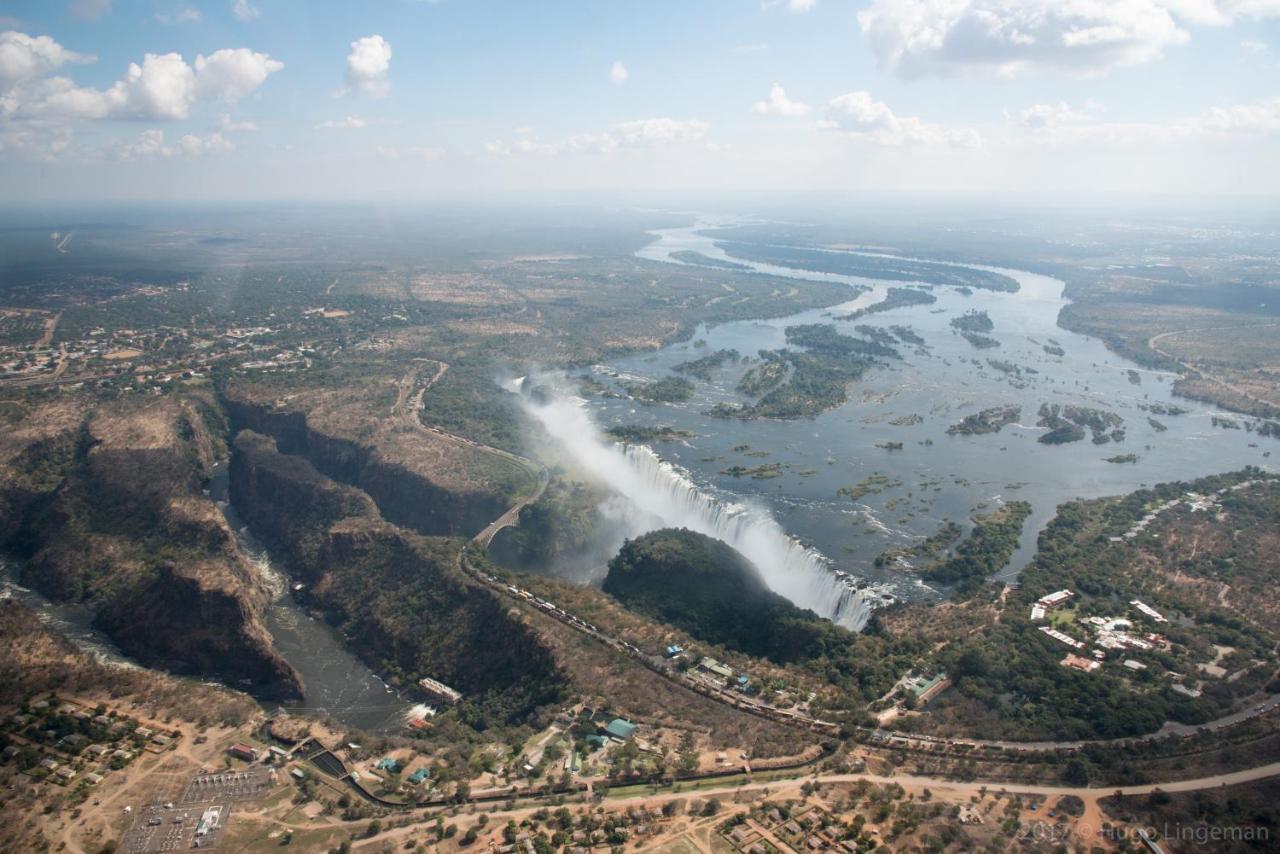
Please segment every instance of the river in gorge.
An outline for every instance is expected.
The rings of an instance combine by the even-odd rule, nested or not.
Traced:
[[[310,615],[294,601],[284,574],[273,566],[265,549],[256,539],[227,497],[227,474],[225,465],[220,465],[211,481],[211,497],[223,512],[236,537],[240,549],[257,567],[272,589],[274,597],[264,616],[264,622],[273,638],[275,647],[303,679],[304,699],[278,704],[285,710],[326,715],[346,726],[374,733],[395,732],[404,726],[414,703],[387,684],[346,648],[340,634],[320,618]]]
[[[1015,499],[1028,501],[1033,509],[1013,558],[999,576],[1011,579],[1034,556],[1036,539],[1059,505],[1068,500],[1126,493],[1146,485],[1193,478],[1252,465],[1273,469],[1267,451],[1280,445],[1242,429],[1224,429],[1213,424],[1214,415],[1246,421],[1209,405],[1172,396],[1173,373],[1145,369],[1107,350],[1101,341],[1057,327],[1065,285],[1055,278],[1017,270],[977,267],[1011,276],[1020,284],[1015,293],[933,285],[936,303],[903,307],[843,321],[840,316],[884,299],[886,281],[780,267],[731,257],[701,230],[720,223],[700,222],[695,226],[654,232],[657,239],[637,253],[642,258],[671,263],[670,252],[692,251],[793,280],[798,288],[810,279],[843,282],[861,290],[849,303],[772,320],[732,322],[698,330],[691,340],[591,368],[594,378],[611,386],[668,377],[674,365],[728,348],[753,357],[760,350],[784,348],[786,326],[825,322],[852,336],[857,324],[909,326],[926,341],[923,346],[899,345],[903,360],[888,360],[852,386],[847,403],[811,419],[788,421],[723,419],[706,414],[717,403],[745,400],[734,388],[747,366],[729,364],[713,372],[711,382],[698,381],[688,403],[644,405],[619,397],[593,396],[584,404],[596,425],[670,426],[692,432],[695,438],[653,446],[674,474],[723,505],[754,508],[838,569],[895,598],[928,599],[941,595],[898,567],[874,565],[877,554],[920,541],[951,519],[968,529],[971,515]],[[1043,403],[1084,406],[1122,415],[1124,440],[1098,445],[1088,439],[1058,446],[1038,442],[1037,411]],[[983,408],[1020,405],[1021,418],[998,433],[971,436],[947,434],[947,428]],[[979,350],[949,326],[952,319],[970,310],[987,311],[1000,347]],[[776,475],[762,479],[726,474],[734,465],[749,469],[766,463]],[[775,583],[777,573],[761,566],[772,587],[799,602],[789,585]],[[859,486],[857,498],[841,497],[840,488]],[[989,361],[1017,365],[1016,374],[994,367]],[[1160,414],[1160,407],[1185,409],[1185,415]],[[1135,462],[1106,461],[1132,453]]]
[[[299,701],[265,704],[269,710],[280,709],[328,716],[343,726],[374,733],[394,733],[402,728],[415,704],[382,681],[372,670],[346,649],[337,631],[299,606],[288,591],[286,578],[272,564],[266,552],[227,500],[227,476],[225,464],[218,465],[210,486],[211,495],[234,532],[239,548],[254,564],[271,589],[274,597],[264,614],[264,623],[272,636],[276,649],[302,677],[305,697]],[[35,611],[42,622],[66,636],[75,646],[106,665],[130,667],[139,666],[117,648],[107,636],[92,626],[93,612],[88,605],[56,603],[19,583],[17,566],[0,559],[0,600],[13,598]]]

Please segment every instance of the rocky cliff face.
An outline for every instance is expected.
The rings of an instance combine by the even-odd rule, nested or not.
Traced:
[[[1,461],[0,504],[14,520],[0,529],[0,546],[21,558],[22,581],[55,600],[87,602],[94,610],[96,621],[124,651],[142,662],[183,674],[215,678],[268,698],[301,697],[301,683],[296,673],[275,651],[260,618],[270,595],[254,567],[237,551],[232,534],[215,505],[200,492],[222,438],[210,434],[201,408],[208,401],[168,400],[146,404],[116,404],[96,408],[70,436],[65,432],[35,441]]]
[[[303,685],[294,670],[272,649],[272,639],[258,618],[268,599],[265,589],[253,587],[229,588],[216,584],[218,571],[166,563],[128,589],[128,594],[105,599],[94,622],[126,653],[143,664],[179,674],[213,678],[263,698],[279,700],[301,698]]]
[[[375,520],[381,517],[372,499],[360,490],[337,482],[321,474],[304,457],[277,452],[277,444],[270,437],[247,430],[239,434],[234,443],[230,469],[230,497],[233,504],[251,516],[254,532],[293,574],[309,584],[317,580],[324,566],[324,557],[329,527],[337,520],[357,517]]]
[[[493,458],[456,441],[403,427],[399,420],[355,403],[342,407],[332,405],[318,393],[308,400],[297,399],[281,406],[260,399],[253,391],[234,387],[224,393],[224,403],[234,432],[248,430],[272,437],[282,453],[304,457],[318,472],[341,483],[356,487],[375,501],[384,519],[428,536],[472,536],[507,509],[512,498],[501,483],[513,480],[525,473],[495,472]],[[497,466],[511,466],[498,460]]]
[[[457,567],[457,541],[424,537],[385,521],[369,497],[355,488],[333,482],[302,458],[279,453],[271,439],[246,430],[235,439],[231,475],[231,493],[238,510],[294,575],[311,581],[304,595],[337,625],[369,663],[402,685],[430,675],[460,689],[469,699],[471,712],[480,720],[518,721],[559,696],[565,681],[550,651],[532,630],[491,591],[467,578]]]

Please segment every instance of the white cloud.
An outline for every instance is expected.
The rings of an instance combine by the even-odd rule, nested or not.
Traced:
[[[1242,104],[1213,108],[1191,120],[1190,127],[1203,133],[1256,135],[1280,132],[1280,97],[1263,100],[1249,104]]]
[[[783,8],[792,13],[807,12],[813,9],[817,4],[817,0],[764,0],[761,7],[766,10],[774,8]]]
[[[905,76],[978,72],[1007,77],[1028,71],[1063,71],[1078,75],[1101,74],[1114,67],[1137,64],[1159,58],[1167,48],[1185,44],[1191,37],[1183,25],[1226,26],[1237,20],[1280,17],[1280,0],[872,0],[870,7],[858,14],[859,22],[882,66]]]
[[[351,115],[339,120],[328,120],[320,122],[316,125],[316,129],[362,129],[368,126],[368,121],[360,116]]]
[[[1246,39],[1240,42],[1241,49],[1251,54],[1259,54],[1266,53],[1269,49],[1269,45],[1264,42]]]
[[[1061,70],[1078,74],[1097,74],[1115,66],[1136,64],[1158,58],[1165,48],[1185,43],[1189,37],[1163,0],[875,0],[857,17],[882,66],[905,76],[960,73],[975,71],[1009,77],[1028,70]]]
[[[17,83],[47,74],[68,63],[91,63],[97,60],[94,56],[70,51],[48,36],[31,36],[25,33],[13,31],[0,32],[0,94]]]
[[[620,85],[626,82],[629,77],[629,73],[625,65],[619,60],[615,60],[611,67],[608,75],[610,82],[616,85]]]
[[[1037,104],[1022,110],[1019,116],[1019,123],[1024,127],[1035,130],[1056,128],[1065,125],[1074,125],[1083,123],[1091,120],[1090,112],[1074,108],[1063,102],[1056,104]]]
[[[203,100],[235,101],[257,90],[265,81],[269,75],[284,68],[284,64],[266,54],[252,51],[247,48],[219,49],[207,57],[200,55],[195,60],[196,83],[195,88],[195,98]]]
[[[175,25],[191,23],[199,23],[202,19],[202,15],[200,11],[192,7],[187,7],[171,12],[155,12],[155,18],[159,23],[167,25]]]
[[[975,130],[967,128],[950,128],[925,122],[916,117],[897,116],[886,103],[874,100],[865,90],[837,96],[826,104],[824,121],[819,122],[820,129],[833,130],[888,146],[948,146],[960,148],[974,148],[980,146],[981,138]]]
[[[257,125],[251,121],[237,121],[233,120],[230,114],[225,113],[220,116],[219,124],[219,128],[222,133],[243,132],[253,132],[258,130]]]
[[[380,35],[375,34],[355,40],[351,45],[351,50],[346,61],[346,73],[347,91],[362,93],[375,98],[385,97],[389,93],[390,85],[388,77],[392,50],[388,42]]]
[[[232,7],[232,14],[239,20],[246,23],[259,17],[262,12],[248,0],[234,0]]]
[[[72,16],[84,20],[97,20],[110,11],[111,0],[74,0],[70,5],[69,10]]]
[[[695,143],[703,140],[709,127],[707,122],[699,120],[677,120],[663,117],[626,122],[613,126],[613,132],[624,147],[645,147]]]
[[[439,160],[445,155],[441,149],[425,146],[378,146],[375,150],[375,154],[378,158],[391,161],[416,160],[429,162]]]
[[[768,115],[788,117],[796,117],[808,114],[812,110],[809,105],[788,98],[784,89],[780,84],[774,83],[771,88],[767,99],[756,102],[751,110],[758,115]]]
[[[73,140],[71,129],[64,125],[53,125],[41,122],[30,122],[12,123],[0,123],[0,152],[26,160],[53,161],[57,159],[71,148]]]
[[[0,97],[0,114],[27,118],[177,120],[187,118],[193,105],[199,101],[217,100],[233,102],[257,90],[269,75],[283,68],[283,64],[263,54],[241,48],[219,50],[208,56],[197,56],[194,70],[178,53],[146,54],[141,64],[131,62],[124,77],[106,90],[78,86],[67,77],[53,77],[24,81],[12,87]]]
[[[55,91],[34,107],[35,111],[50,115],[80,118],[182,119],[187,117],[194,98],[195,74],[178,53],[145,54],[142,64],[131,63],[124,78],[105,91],[72,86],[62,87],[61,83],[71,84],[64,78],[53,78],[50,82],[59,84],[61,91]]]
[[[1136,147],[1149,150],[1152,146],[1186,140],[1211,139],[1220,142],[1235,138],[1248,138],[1280,133],[1280,97],[1248,103],[1214,107],[1197,114],[1159,122],[1109,122],[1098,120],[1094,114],[1096,105],[1089,105],[1083,110],[1061,103],[1056,105],[1040,104],[1024,109],[1008,128],[1007,142],[1012,145],[1081,147]]]
[[[184,154],[195,155],[233,150],[235,146],[231,141],[218,132],[214,132],[204,137],[188,134],[182,136],[179,143]]]
[[[198,156],[206,154],[230,151],[234,149],[235,145],[218,131],[202,137],[194,134],[182,135],[175,144],[168,144],[163,129],[149,129],[139,134],[136,138],[118,145],[114,153],[117,158],[125,160],[135,160],[159,158],[170,158],[178,156]]]
[[[769,50],[769,43],[753,43],[738,45],[733,50],[738,53],[751,53],[764,52]]]
[[[1280,0],[1220,0],[1219,5],[1227,17],[1258,19],[1280,17]]]
[[[590,154],[609,154],[626,150],[641,150],[671,146],[703,144],[710,126],[707,122],[695,119],[681,120],[659,117],[616,124],[606,131],[574,135],[558,142],[544,142],[529,128],[517,128],[515,140],[507,142],[489,142],[484,147],[489,154],[508,156],[517,155],[533,155],[544,156]]]

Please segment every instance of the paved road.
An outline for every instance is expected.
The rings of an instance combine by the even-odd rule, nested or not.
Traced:
[[[539,499],[549,484],[549,472],[545,467],[540,470],[538,484],[534,492],[518,501],[501,516],[476,535],[471,541],[483,549],[488,549],[494,536],[504,528],[517,524],[520,512],[526,507]]]
[[[863,773],[816,775],[801,775],[794,779],[812,780],[824,784],[850,783],[865,781],[879,785],[895,784],[976,795],[981,791],[1039,795],[1052,797],[1069,795],[1084,798],[1108,796],[1118,792],[1126,796],[1149,794],[1156,792],[1176,793],[1212,789],[1280,776],[1280,761],[1246,770],[1179,781],[1128,786],[1075,787],[983,781],[956,781],[944,778],[912,775],[882,775]],[[776,778],[766,781],[719,787],[701,787],[684,791],[681,795],[703,798],[769,789],[775,790],[787,783]],[[622,796],[610,796],[628,800],[652,798],[652,794],[641,792]]]

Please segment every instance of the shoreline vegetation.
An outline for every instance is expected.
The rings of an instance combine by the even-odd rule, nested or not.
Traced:
[[[1020,285],[1012,278],[999,273],[940,263],[852,252],[790,246],[781,246],[729,241],[719,241],[716,246],[732,257],[796,269],[893,281],[922,282],[937,286],[967,287],[1005,292],[1016,292]]]
[[[753,269],[748,265],[712,257],[700,252],[689,250],[680,250],[669,253],[668,257],[680,262],[693,265],[728,270],[748,272]]]
[[[682,377],[665,377],[648,383],[627,383],[622,386],[633,399],[643,403],[676,403],[687,402],[692,396],[694,389],[692,382]]]
[[[672,371],[694,377],[706,382],[710,382],[712,378],[712,372],[728,363],[736,364],[742,360],[741,354],[736,349],[723,349],[699,358],[678,363],[671,368]]]
[[[633,444],[640,444],[654,442],[668,442],[685,440],[695,438],[697,434],[692,431],[673,427],[668,425],[656,426],[630,425],[616,425],[606,428],[604,432],[611,438],[622,443]]]
[[[1045,403],[1040,406],[1038,425],[1047,428],[1048,432],[1037,438],[1042,444],[1062,444],[1083,440],[1086,429],[1091,433],[1093,444],[1104,444],[1108,442],[1121,442],[1125,439],[1124,418],[1113,412],[1087,407]]]
[[[837,320],[854,320],[869,314],[885,312],[914,305],[927,305],[936,303],[937,297],[927,291],[914,287],[889,287],[884,299],[871,305],[836,317]]]
[[[1000,432],[1005,426],[1015,423],[1020,419],[1022,412],[1022,407],[1014,405],[1008,405],[989,408],[964,417],[960,422],[949,427],[946,431],[948,435],[980,435]]]
[[[1009,502],[993,512],[972,516],[974,527],[967,537],[956,547],[954,555],[924,567],[921,572],[927,580],[946,585],[956,585],[958,596],[970,596],[992,575],[999,571],[1007,564],[1017,547],[1024,523],[1031,513],[1032,507],[1029,502],[1019,500]]]
[[[741,404],[719,403],[707,413],[715,417],[744,419],[769,418],[787,420],[810,417],[840,406],[848,400],[848,386],[885,359],[901,359],[901,353],[890,343],[893,339],[881,330],[867,327],[875,337],[869,340],[838,333],[833,324],[805,324],[786,327],[787,348],[760,352],[760,362],[748,370],[737,385],[737,391],[745,396],[758,398],[753,403]]]

